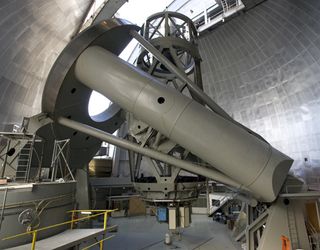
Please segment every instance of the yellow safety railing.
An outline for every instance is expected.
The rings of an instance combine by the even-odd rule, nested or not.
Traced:
[[[32,237],[31,250],[35,250],[35,248],[37,237],[38,232],[65,225],[70,224],[72,230],[74,227],[74,223],[77,222],[92,218],[97,217],[101,215],[104,215],[104,222],[103,229],[107,231],[107,224],[108,214],[117,210],[72,210],[67,212],[72,213],[71,218],[71,220],[64,222],[37,229],[23,233],[3,238],[2,240],[8,240],[17,238],[23,236],[32,234]],[[102,250],[104,241],[108,239],[110,239],[115,236],[113,235],[104,239],[104,235],[102,239],[102,240],[99,241],[83,249],[88,249],[93,246],[99,244],[100,244],[100,250]],[[84,212],[91,213],[97,213],[92,215],[91,215],[76,219],[74,217],[76,213],[86,213]],[[109,227],[109,229],[116,227],[117,226],[111,226],[113,227]]]
[[[98,213],[98,215],[104,214],[104,222],[103,229],[106,230],[107,230],[107,226],[108,214],[117,210],[118,209],[113,209],[115,210],[72,210],[67,212],[73,213],[71,214],[72,218],[74,218],[74,215],[77,213]],[[106,238],[103,237],[100,241],[99,241],[87,247],[82,249],[83,250],[89,249],[89,248],[98,244],[100,245],[100,250],[103,250],[104,241],[110,239],[114,237],[114,235]],[[73,229],[74,225],[72,222],[70,228]],[[111,229],[116,227],[116,225],[115,225],[111,227],[108,228]],[[76,222],[76,220],[73,221]]]

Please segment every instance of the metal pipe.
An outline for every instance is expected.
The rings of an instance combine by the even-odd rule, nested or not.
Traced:
[[[256,199],[253,198],[248,196],[249,195],[245,195],[238,193],[232,198],[237,199],[246,203],[252,207],[256,207],[258,203]]]
[[[37,231],[36,229],[33,233],[32,240],[31,250],[35,250],[35,248],[37,237]]]
[[[29,182],[30,176],[30,172],[32,165],[31,167],[32,163],[32,159],[34,147],[35,139],[36,136],[34,134],[33,136],[30,147],[30,151],[28,157],[29,161],[28,159],[27,170],[27,172],[25,182]]]
[[[207,177],[206,180],[206,193],[207,207],[207,213],[209,216],[210,212],[210,205],[211,203],[209,197],[209,182]]]
[[[1,214],[0,219],[0,230],[1,232],[2,223],[4,215],[5,206],[7,197],[8,189],[9,188],[6,188],[3,199]]]
[[[4,178],[6,166],[7,164],[8,152],[10,149],[11,140],[9,138],[7,144],[7,149],[3,162],[1,173],[1,178]]]
[[[56,154],[56,143],[54,143],[53,153],[52,156],[51,167],[50,167],[52,172],[51,173],[51,181],[52,183],[55,179],[56,166],[55,162]]]
[[[116,146],[124,148],[144,155],[149,157],[169,164],[199,175],[205,176],[209,178],[233,187],[246,190],[243,186],[235,181],[229,177],[213,169],[206,168],[206,167],[193,164],[186,161],[182,160],[176,158],[149,148],[144,148],[134,143],[128,141],[124,139],[119,138],[108,133],[92,127],[66,118],[61,117],[57,119],[58,123],[67,127],[77,130],[81,132],[100,139]]]
[[[42,179],[41,178],[41,174],[42,164],[44,153],[44,143],[41,143],[41,153],[38,169],[38,175],[37,173],[38,177],[38,180]]]

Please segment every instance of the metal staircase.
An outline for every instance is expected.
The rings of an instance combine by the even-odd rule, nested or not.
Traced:
[[[34,141],[34,137],[32,140],[28,141],[25,145],[21,150],[19,154],[18,159],[16,173],[16,181],[19,182],[27,182],[29,178],[33,151],[35,139]]]
[[[287,209],[287,217],[289,233],[290,237],[291,245],[292,249],[298,249],[300,244],[299,245],[299,240],[298,236],[297,227],[296,223],[295,214],[292,207],[288,206]]]
[[[210,208],[210,212],[208,216],[211,217],[212,217],[215,212],[226,204],[230,199],[230,197],[228,196],[224,196],[221,200],[220,198],[220,202],[219,206],[213,206]]]
[[[314,250],[320,250],[320,233],[318,232],[317,231],[312,224],[313,223],[308,222],[307,224],[307,228],[309,232],[310,236],[309,235],[309,239],[311,246],[311,248]]]

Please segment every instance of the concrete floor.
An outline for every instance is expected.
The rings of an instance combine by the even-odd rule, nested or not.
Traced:
[[[118,230],[115,237],[105,242],[104,249],[121,250],[158,250],[166,249],[201,250],[241,250],[240,244],[234,242],[231,236],[231,231],[228,230],[226,226],[212,221],[212,219],[204,215],[192,215],[192,223],[189,228],[181,230],[181,239],[179,240],[177,235],[175,238],[172,245],[168,246],[164,244],[164,236],[167,231],[168,225],[158,223],[155,217],[148,216],[144,216],[121,218],[110,218],[110,224],[118,224]],[[97,247],[91,249],[99,249]]]

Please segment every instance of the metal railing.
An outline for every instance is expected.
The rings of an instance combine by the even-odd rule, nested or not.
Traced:
[[[209,215],[211,215],[224,205],[225,205],[228,200],[232,199],[232,198],[228,196],[225,196],[221,199],[219,199],[219,206],[210,206],[210,210]]]
[[[320,182],[318,178],[314,178],[314,181],[312,182],[301,184],[293,184],[285,185],[282,191],[282,195],[283,193],[286,194],[295,193],[306,192],[311,190],[318,191],[319,193],[320,189]]]
[[[93,1],[90,8],[89,6],[89,9],[86,15],[86,17],[82,23],[80,28],[79,31],[80,32],[89,27],[93,23],[95,19],[99,14],[106,4],[107,4],[108,0],[102,1],[93,0]]]
[[[60,172],[61,178],[65,179],[69,178],[70,175],[71,179],[71,180],[75,181],[75,180],[68,162],[68,158],[66,154],[69,154],[70,146],[70,139],[66,139],[64,140],[55,140],[54,142],[54,146],[52,156],[51,166],[50,168],[52,169],[51,182],[56,181],[58,171],[60,168]]]
[[[211,6],[210,6],[192,18],[192,20],[194,23],[199,33],[200,33],[205,30],[220,22],[224,22],[226,18],[234,14],[245,7],[241,0],[237,0],[233,2],[230,2],[225,0],[221,0],[221,3],[216,3]]]
[[[32,235],[31,250],[35,250],[38,232],[44,231],[50,229],[70,224],[70,229],[74,229],[74,227],[75,223],[81,221],[97,217],[101,215],[105,216],[104,217],[103,230],[106,231],[107,227],[108,214],[117,210],[72,210],[67,212],[72,214],[71,215],[71,220],[64,222],[37,229],[23,233],[3,238],[2,240],[8,240],[13,239],[27,235]],[[103,235],[103,238],[99,241],[91,245],[84,248],[84,249],[88,249],[98,244],[100,245],[100,250],[104,249],[103,248],[104,241],[112,238],[114,235],[105,238],[105,235]],[[97,213],[91,215],[76,219],[75,214],[77,214],[78,213]],[[109,227],[108,229],[111,229],[116,227],[116,225]]]

